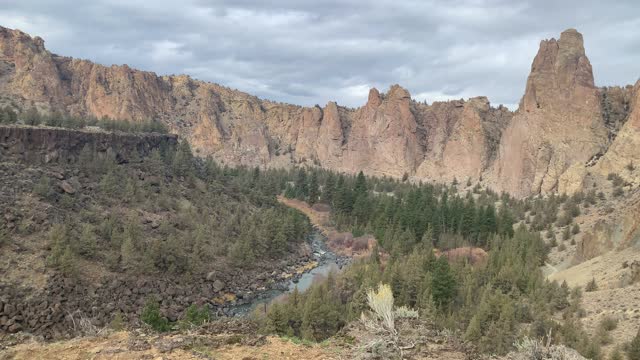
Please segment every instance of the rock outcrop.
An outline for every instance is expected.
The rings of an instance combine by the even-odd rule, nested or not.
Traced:
[[[635,106],[639,86],[601,89],[595,86],[591,65],[585,53],[582,35],[574,29],[565,30],[558,39],[543,40],[533,62],[519,109],[514,113],[503,107],[493,108],[485,97],[428,104],[413,101],[408,91],[395,84],[385,94],[371,88],[367,103],[358,109],[349,109],[332,102],[323,107],[303,107],[269,101],[215,84],[194,80],[187,76],[161,76],[123,66],[106,66],[52,54],[45,49],[43,40],[15,30],[0,28],[0,104],[20,109],[35,107],[44,112],[59,111],[72,114],[135,120],[153,118],[166,122],[171,131],[189,140],[199,156],[211,156],[227,164],[285,167],[300,164],[312,164],[347,173],[363,172],[374,175],[400,177],[406,175],[415,180],[449,181],[482,178],[487,186],[519,196],[574,191],[581,188],[592,167],[597,166],[597,174],[616,171],[636,160],[637,152],[632,151],[638,141],[639,113]]]
[[[607,132],[603,122],[600,107],[599,90],[595,87],[591,66],[585,55],[582,37],[577,31],[571,29],[562,33],[559,40],[552,39],[541,41],[540,49],[533,62],[525,93],[521,101],[519,110],[504,133],[500,145],[498,161],[495,165],[496,187],[515,195],[544,194],[558,191],[558,183],[560,178],[572,164],[584,164],[596,154],[605,151],[607,143]]]
[[[152,150],[158,150],[164,148],[174,148],[177,144],[177,136],[160,134],[133,134],[83,131],[46,127],[38,128],[23,126],[0,126],[0,160],[5,161],[9,159],[38,164],[42,163],[59,162],[66,163],[75,161],[85,148],[98,156],[110,156],[120,163],[129,162],[132,157],[142,158],[148,156]]]

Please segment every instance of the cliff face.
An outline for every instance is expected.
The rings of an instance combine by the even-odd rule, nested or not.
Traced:
[[[174,148],[177,144],[177,137],[173,135],[149,134],[130,134],[82,131],[57,128],[40,128],[16,126],[0,126],[0,160],[23,161],[36,164],[41,163],[58,162],[62,163],[73,162],[78,158],[85,147],[99,156],[111,156],[119,162],[128,162],[134,157],[142,158],[148,156],[152,150],[158,150],[162,148]]]
[[[530,194],[557,192],[558,182],[563,173],[573,164],[583,165],[595,154],[604,151],[607,144],[607,132],[600,112],[599,90],[595,87],[590,63],[585,55],[582,37],[577,31],[571,29],[562,33],[559,40],[552,39],[541,42],[540,49],[533,62],[525,93],[521,101],[519,110],[501,139],[499,157],[494,169],[497,187],[508,192],[522,196]]]
[[[129,119],[155,118],[164,121],[173,132],[187,138],[200,156],[210,155],[227,164],[285,166],[306,163],[350,173],[362,170],[368,174],[400,177],[406,174],[415,179],[445,181],[483,178],[488,186],[520,196],[542,193],[573,191],[581,187],[590,166],[602,159],[602,172],[619,168],[635,158],[636,152],[631,151],[638,140],[637,130],[638,110],[630,111],[638,92],[627,88],[600,89],[595,87],[591,66],[584,50],[582,35],[573,29],[562,32],[560,39],[543,40],[534,60],[519,110],[513,113],[503,107],[493,108],[485,97],[428,104],[413,101],[405,89],[395,84],[384,94],[373,88],[366,104],[358,109],[348,109],[331,102],[324,107],[309,108],[268,101],[214,84],[194,80],[186,76],[157,76],[153,73],[134,70],[125,65],[107,67],[86,61],[57,56],[45,50],[43,39],[31,37],[19,31],[0,28],[0,103],[20,108],[38,107],[42,111],[56,110],[77,115],[90,115]]]

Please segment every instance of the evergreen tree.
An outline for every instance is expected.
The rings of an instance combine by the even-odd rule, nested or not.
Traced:
[[[307,176],[306,172],[304,168],[300,168],[298,171],[298,175],[295,182],[295,190],[296,198],[303,200],[307,200],[309,193],[308,185],[307,180]]]
[[[181,141],[175,154],[172,162],[174,171],[177,176],[183,176],[185,177],[190,175],[192,171],[193,165],[193,155],[188,141],[184,140],[185,141]]]
[[[333,173],[329,173],[326,178],[325,183],[322,189],[321,199],[321,203],[322,202],[329,204],[332,204],[334,196],[335,188],[336,184],[335,183],[335,177]]]
[[[67,246],[61,256],[57,267],[61,272],[67,276],[72,276],[76,275],[77,271],[76,266],[76,261],[74,253],[72,251],[70,246]]]
[[[94,256],[97,248],[97,242],[93,226],[89,224],[84,224],[82,227],[82,231],[80,237],[77,242],[77,248],[76,252],[81,255],[89,258]]]
[[[433,272],[431,285],[432,297],[435,304],[441,307],[447,306],[455,294],[456,282],[445,256],[441,256],[435,263]]]
[[[311,174],[308,187],[308,201],[310,205],[311,205],[315,204],[318,200],[320,195],[320,191],[318,181],[317,172],[312,170]]]
[[[354,198],[356,199],[362,196],[365,196],[367,192],[367,186],[366,179],[362,171],[360,171],[357,176],[356,179],[354,187]]]

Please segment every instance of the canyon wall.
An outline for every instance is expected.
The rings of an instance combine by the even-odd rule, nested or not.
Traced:
[[[585,53],[582,35],[571,28],[557,39],[543,40],[533,63],[519,109],[514,113],[503,107],[492,107],[486,97],[426,104],[412,100],[407,90],[395,84],[384,94],[372,88],[365,106],[355,109],[342,107],[332,101],[323,107],[303,107],[269,101],[215,84],[194,80],[187,76],[162,76],[121,66],[104,66],[87,61],[58,56],[46,51],[43,39],[0,27],[0,104],[20,109],[35,107],[44,112],[58,111],[71,114],[134,120],[154,118],[165,122],[174,133],[189,140],[198,156],[212,156],[225,164],[284,167],[301,164],[312,164],[347,173],[362,171],[370,175],[402,177],[425,181],[480,180],[497,191],[506,191],[518,197],[581,189],[587,177],[620,170],[640,156],[633,150],[639,141],[640,118],[635,106],[638,86],[602,89],[595,86],[591,65]]]

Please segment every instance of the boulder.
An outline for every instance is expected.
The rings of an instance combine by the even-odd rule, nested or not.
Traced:
[[[225,289],[225,283],[220,280],[221,279],[216,279],[213,283],[213,288],[215,292],[219,292]]]
[[[60,189],[65,193],[73,195],[76,191],[75,189],[68,181],[64,180],[59,183],[59,185]]]

